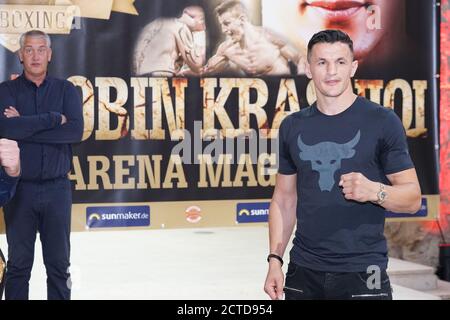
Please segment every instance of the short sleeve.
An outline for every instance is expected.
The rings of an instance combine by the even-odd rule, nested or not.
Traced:
[[[293,160],[292,159],[289,148],[289,142],[290,122],[290,118],[289,116],[283,120],[280,126],[278,138],[279,138],[278,151],[278,162],[279,166],[278,169],[278,173],[285,175],[291,175],[297,173],[297,169]]]
[[[395,173],[415,167],[409,154],[407,140],[405,130],[399,118],[393,110],[389,110],[384,118],[382,135],[380,159],[383,170],[386,175]]]

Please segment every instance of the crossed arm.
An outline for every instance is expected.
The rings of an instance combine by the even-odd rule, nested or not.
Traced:
[[[17,109],[16,111],[14,107],[8,106],[2,114],[0,111],[0,136],[10,139],[17,140],[22,140],[28,138],[41,131],[51,129],[63,122],[61,114],[54,112],[40,113],[42,114],[27,116],[16,116]]]
[[[64,98],[63,114],[56,112],[48,112],[35,115],[26,116],[20,115],[19,111],[13,106],[6,107],[0,115],[0,135],[6,138],[16,140],[39,143],[75,143],[80,141],[83,133],[83,121],[81,105],[81,100],[74,86],[70,85],[65,89]]]

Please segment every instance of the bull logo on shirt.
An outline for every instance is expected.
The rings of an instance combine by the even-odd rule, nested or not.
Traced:
[[[299,156],[301,160],[307,161],[311,161],[312,170],[319,172],[320,175],[319,180],[319,186],[322,191],[331,191],[335,182],[334,175],[337,170],[341,168],[341,161],[344,159],[351,159],[355,154],[354,148],[358,143],[360,139],[360,131],[358,131],[356,135],[349,141],[343,144],[327,141],[318,143],[314,145],[307,145],[302,140],[301,135],[298,136],[297,144],[300,150]]]

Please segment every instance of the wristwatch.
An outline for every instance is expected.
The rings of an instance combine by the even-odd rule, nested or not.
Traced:
[[[380,188],[377,194],[377,199],[376,204],[381,205],[387,198],[387,192],[385,191],[385,187],[381,182],[380,184]]]

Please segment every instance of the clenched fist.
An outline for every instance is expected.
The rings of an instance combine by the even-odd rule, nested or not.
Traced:
[[[0,164],[4,169],[7,174],[12,177],[16,177],[20,175],[20,150],[16,141],[5,139],[0,139]]]
[[[339,185],[342,189],[344,196],[347,200],[354,200],[359,202],[376,201],[377,199],[377,193],[379,189],[379,184],[372,181],[366,178],[362,173],[356,172],[352,172],[347,174],[342,175],[340,179]]]

